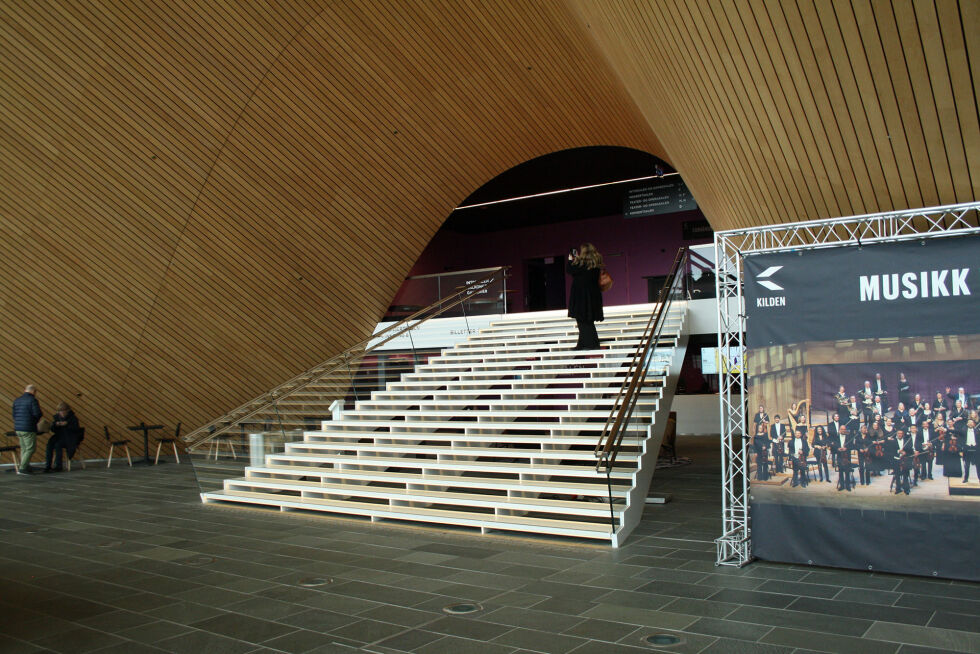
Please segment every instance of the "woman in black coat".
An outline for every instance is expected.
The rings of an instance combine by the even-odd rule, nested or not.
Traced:
[[[577,252],[573,250],[568,256],[567,271],[572,277],[572,282],[568,306],[568,315],[577,321],[579,336],[575,350],[599,349],[600,344],[594,322],[604,320],[601,290],[599,286],[599,279],[603,264],[601,255],[591,243],[584,243]]]
[[[78,418],[66,403],[62,402],[57,406],[57,411],[52,418],[51,436],[48,442],[46,450],[46,465],[43,472],[58,472],[62,470],[63,451],[66,451],[68,458],[72,459],[78,444],[77,440],[80,429]],[[54,465],[51,464],[54,457]]]

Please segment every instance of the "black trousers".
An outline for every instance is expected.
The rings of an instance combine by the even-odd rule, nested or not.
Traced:
[[[46,468],[52,468],[52,459],[54,459],[54,468],[61,468],[63,459],[63,451],[67,451],[67,455],[70,460],[73,457],[77,446],[74,436],[67,434],[58,434],[50,436],[46,448]]]
[[[870,460],[866,457],[862,456],[859,460],[859,477],[861,485],[871,485],[871,469]]]
[[[599,349],[600,345],[595,323],[587,320],[577,320],[578,334],[578,341],[576,345],[576,349]]]
[[[819,459],[817,464],[818,472],[820,477],[820,481],[824,481],[825,478],[827,482],[830,481],[830,475],[828,465],[826,458],[824,458],[820,460]]]
[[[964,482],[969,480],[970,472],[970,467],[972,464],[975,468],[977,473],[978,479],[980,479],[980,452],[976,451],[964,451],[963,456],[963,468],[964,476],[963,480]]]

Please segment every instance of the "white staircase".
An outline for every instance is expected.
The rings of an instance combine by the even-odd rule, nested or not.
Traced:
[[[201,493],[205,502],[262,505],[286,511],[299,510],[466,527],[601,539],[618,546],[640,519],[686,345],[685,302],[673,302],[659,346],[650,361],[650,374],[613,473],[597,473],[594,449],[654,305],[607,309],[605,321],[596,325],[606,350],[574,351],[576,327],[561,311],[507,316],[362,401],[322,423],[322,430],[305,432],[303,441],[286,444],[284,453],[266,455],[264,465],[247,467],[243,478],[225,480],[221,491]],[[608,499],[610,486],[613,498],[611,519]]]

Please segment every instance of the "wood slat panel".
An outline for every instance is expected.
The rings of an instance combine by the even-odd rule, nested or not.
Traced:
[[[65,398],[90,428],[83,455],[99,455],[101,424],[120,429],[139,420],[196,426],[368,335],[408,270],[453,207],[492,177],[526,160],[566,148],[596,145],[632,147],[656,154],[679,169],[715,229],[976,199],[980,153],[977,96],[979,55],[976,2],[741,0],[730,2],[618,0],[364,2],[149,0],[121,5],[51,0],[0,4],[0,304],[0,396],[8,405],[28,380],[39,384],[46,409]]]
[[[715,229],[828,217],[974,200],[978,197],[977,56],[980,51],[977,3],[970,0],[857,0],[833,2],[814,0],[741,0],[732,2],[613,0],[575,0],[573,5],[655,132],[671,162],[680,171]]]

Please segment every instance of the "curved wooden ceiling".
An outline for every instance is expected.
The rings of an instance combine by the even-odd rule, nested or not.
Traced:
[[[118,428],[141,420],[198,425],[369,334],[418,254],[456,204],[500,171],[549,152],[592,144],[642,149],[671,162],[685,178],[715,229],[975,199],[978,173],[976,3],[664,2],[581,0],[547,2],[235,2],[151,0],[114,5],[55,1],[0,4],[0,268],[1,302],[0,397],[10,402],[28,380],[39,384],[45,409],[63,398],[75,406],[85,425]]]

